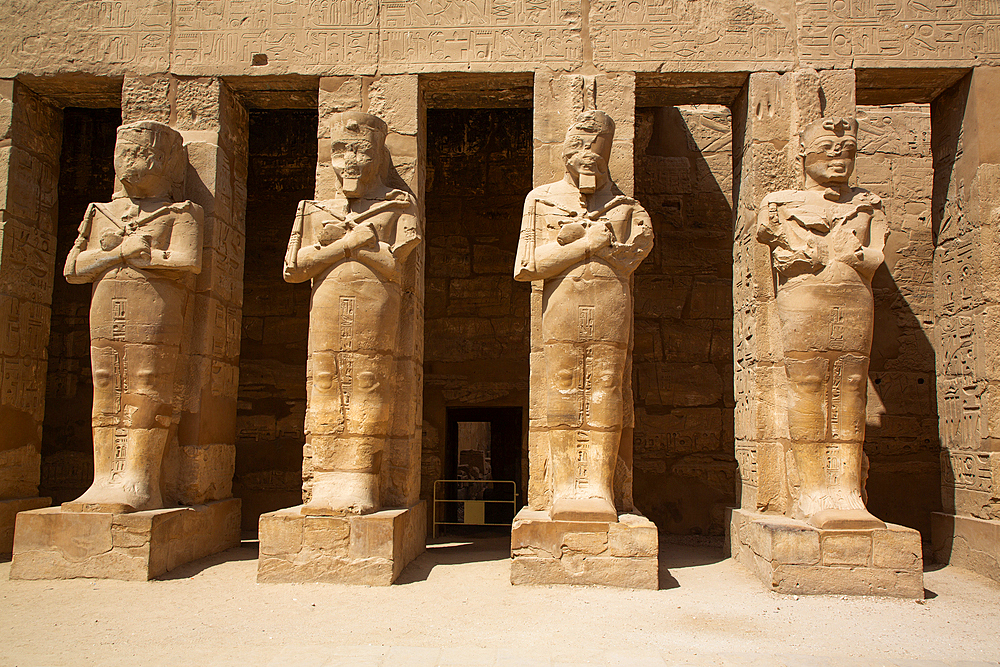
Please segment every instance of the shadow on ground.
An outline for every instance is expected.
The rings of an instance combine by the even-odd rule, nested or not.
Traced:
[[[254,560],[259,557],[259,543],[255,540],[242,540],[240,546],[187,563],[155,578],[157,580],[173,580],[190,578],[211,567],[228,562]]]
[[[506,560],[510,559],[510,535],[478,535],[476,536],[445,536],[429,541],[425,551],[407,566],[395,582],[395,584],[407,584],[426,580],[435,566],[444,565],[457,565],[467,563]]]

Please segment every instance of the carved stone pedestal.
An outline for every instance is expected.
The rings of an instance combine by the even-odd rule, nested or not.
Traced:
[[[21,498],[0,500],[0,556],[8,556],[12,554],[12,550],[14,538],[15,521],[16,515],[20,512],[46,507],[51,503],[51,498],[43,497],[31,497],[29,498]]]
[[[935,562],[946,563],[968,569],[1000,582],[1000,521],[989,521],[967,516],[959,516],[942,513],[932,513],[932,551]]]
[[[10,579],[60,579],[82,577],[146,581],[188,562],[237,546],[240,541],[240,499],[227,499],[202,505],[117,514],[101,512],[71,512],[55,507],[23,512],[18,514]]]
[[[258,583],[290,583],[315,582],[389,586],[399,575],[407,564],[424,551],[426,528],[426,503],[421,501],[408,509],[388,509],[365,515],[304,516],[301,505],[265,514],[260,517],[259,532],[260,553],[257,579]]]
[[[731,556],[752,571],[775,592],[787,594],[827,594],[884,596],[922,599],[924,595],[921,539],[918,531],[893,524],[886,524],[886,528],[859,530],[821,530],[801,521],[778,515],[765,515],[734,509],[731,513],[729,539]]]
[[[620,514],[618,523],[551,520],[547,512],[523,508],[513,521],[511,580],[511,584],[565,584],[598,585],[656,590],[658,586],[658,538],[656,526],[644,516],[633,514]]]

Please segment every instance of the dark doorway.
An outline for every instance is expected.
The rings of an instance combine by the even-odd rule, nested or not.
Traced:
[[[298,202],[314,197],[317,148],[318,111],[314,109],[250,109],[244,292],[237,421],[236,464],[233,493],[242,500],[242,526],[245,531],[256,532],[259,514],[301,503],[303,436],[306,394],[305,390],[310,284],[288,284],[282,279],[283,261]]]
[[[495,529],[508,532],[515,513],[524,503],[521,472],[522,436],[522,407],[447,408],[446,479],[464,481],[445,485],[438,492],[451,500],[485,501],[482,507],[482,524],[503,524]],[[461,503],[451,504],[445,515],[448,522],[468,521],[470,529],[479,522],[478,518],[463,516],[466,509]],[[513,488],[505,482],[513,482]]]
[[[58,186],[58,214],[55,279],[53,285],[51,328],[49,337],[45,413],[43,426],[40,495],[51,497],[54,504],[77,499],[93,482],[93,442],[91,432],[93,385],[91,372],[89,314],[92,286],[88,284],[70,285],[63,276],[63,264],[78,235],[78,229],[90,202],[110,202],[115,182],[113,160],[117,129],[121,122],[121,108],[68,108],[63,109],[63,135]]]

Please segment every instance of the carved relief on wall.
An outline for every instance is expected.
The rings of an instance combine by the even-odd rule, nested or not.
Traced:
[[[544,369],[532,369],[532,402],[542,405],[549,446],[549,461],[553,492],[552,519],[618,521],[612,493],[612,483],[623,427],[631,427],[631,408],[624,404],[633,315],[631,275],[652,249],[653,235],[648,213],[633,199],[622,195],[610,178],[608,167],[614,133],[614,122],[602,111],[586,111],[577,117],[567,133],[562,152],[567,174],[562,180],[535,188],[526,199],[514,275],[519,281],[544,281],[541,330]]]
[[[308,393],[305,434],[312,451],[312,499],[301,510],[305,514],[371,513],[381,508],[380,492],[394,411],[409,409],[417,397],[408,394],[408,388],[395,381],[394,371],[399,349],[402,292],[401,275],[403,263],[421,240],[418,232],[416,202],[411,194],[388,187],[384,181],[393,162],[385,145],[387,126],[381,119],[363,112],[344,112],[332,118],[332,165],[341,182],[340,192],[332,200],[300,202],[285,261],[284,276],[290,282],[312,281],[307,379]]]
[[[787,466],[792,497],[791,514],[821,527],[867,527],[883,525],[865,510],[864,490],[867,462],[863,452],[868,381],[874,314],[871,278],[882,262],[887,226],[879,196],[849,185],[857,147],[857,123],[854,119],[827,118],[810,123],[801,133],[801,152],[806,188],[767,194],[758,212],[757,240],[770,246],[777,283],[777,304],[788,390],[786,407],[788,424]]]
[[[164,124],[143,120],[119,127],[114,160],[119,187],[111,202],[89,205],[77,240],[66,261],[64,274],[71,283],[94,283],[90,315],[91,355],[94,385],[93,426],[95,475],[93,485],[78,500],[62,505],[66,510],[123,512],[163,507],[160,474],[165,446],[177,428],[174,382],[182,340],[190,310],[194,275],[201,271],[203,210],[191,201],[176,201],[188,162],[180,134]]]

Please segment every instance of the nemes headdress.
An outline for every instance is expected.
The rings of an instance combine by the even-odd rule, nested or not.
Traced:
[[[567,136],[579,133],[595,134],[608,137],[613,138],[615,130],[615,124],[611,117],[603,111],[595,110],[590,110],[578,114],[567,131]]]
[[[365,139],[381,150],[379,152],[379,173],[384,179],[391,163],[391,159],[385,146],[385,140],[388,133],[387,124],[381,119],[371,114],[357,111],[346,111],[336,115],[331,124],[331,141],[355,140],[361,138]]]

